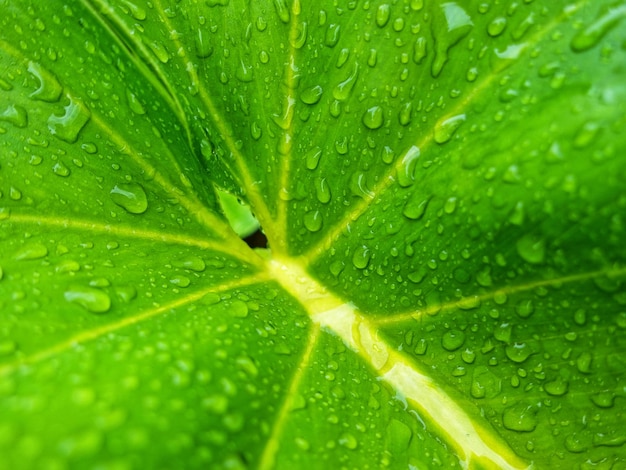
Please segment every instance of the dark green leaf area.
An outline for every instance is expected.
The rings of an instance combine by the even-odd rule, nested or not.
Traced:
[[[486,417],[518,454],[546,468],[575,465],[583,456],[593,462],[624,463],[620,447],[626,440],[622,424],[626,413],[626,398],[623,387],[626,368],[624,331],[626,327],[624,281],[600,278],[593,281],[587,280],[576,285],[538,286],[529,291],[507,293],[503,290],[492,299],[470,305],[461,303],[447,310],[406,318],[396,326],[385,327],[388,337],[434,375],[446,390],[467,404],[465,408]]]
[[[145,322],[140,319],[86,342],[63,344],[51,360],[22,367],[11,375],[3,375],[0,381],[1,410],[0,441],[3,456],[1,468],[50,468],[68,464],[81,468],[107,464],[116,468],[177,467],[182,460],[192,467],[230,468],[257,460],[288,386],[296,362],[306,341],[308,318],[297,314],[297,307],[272,287],[259,286],[231,290],[182,307],[169,309]]]
[[[426,431],[420,422],[405,412],[407,404],[382,382],[372,378],[369,370],[354,352],[346,348],[338,339],[323,334],[315,347],[300,387],[291,404],[292,413],[283,431],[287,438],[281,441],[280,449],[275,462],[277,468],[319,468],[334,461],[346,468],[361,469],[418,467],[457,468],[459,464],[458,460],[450,458],[450,450],[437,436]]]

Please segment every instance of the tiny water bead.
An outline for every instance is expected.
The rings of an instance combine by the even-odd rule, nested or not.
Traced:
[[[110,196],[113,202],[127,211],[132,214],[142,214],[148,209],[148,202],[146,192],[140,184],[136,183],[120,183],[113,188],[110,192]]]

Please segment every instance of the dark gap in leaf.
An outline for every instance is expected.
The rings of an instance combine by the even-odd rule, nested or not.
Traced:
[[[257,231],[248,236],[242,239],[252,248],[268,248],[268,240],[266,236],[260,228]]]

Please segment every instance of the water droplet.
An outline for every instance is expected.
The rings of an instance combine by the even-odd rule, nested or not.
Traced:
[[[399,121],[401,125],[405,126],[409,124],[410,124],[412,117],[412,103],[410,102],[406,102],[400,107],[399,116]]]
[[[9,105],[0,115],[0,121],[4,121],[9,123],[19,128],[25,128],[28,124],[28,118],[26,109],[19,105]]]
[[[315,186],[316,196],[319,202],[325,204],[329,202],[331,198],[331,192],[329,184],[325,178],[320,177],[315,180]]]
[[[601,408],[610,408],[614,406],[615,394],[606,390],[605,392],[601,392],[591,396],[591,401],[597,406]]]
[[[522,318],[527,318],[531,316],[534,312],[534,306],[532,300],[523,300],[518,302],[515,308],[516,313]]]
[[[547,382],[544,385],[544,389],[549,395],[556,396],[561,396],[566,394],[568,390],[568,382],[561,379],[558,379],[553,381]]]
[[[463,344],[465,340],[465,335],[462,331],[453,329],[446,332],[443,336],[442,341],[442,345],[446,350],[450,351],[454,351],[460,348]]]
[[[127,101],[130,108],[133,112],[139,115],[142,115],[146,113],[145,109],[134,93],[127,89],[126,92]]]
[[[588,147],[589,145],[593,143],[600,131],[601,127],[598,123],[590,121],[584,124],[579,130],[575,137],[573,142],[574,148],[581,149]]]
[[[580,354],[576,361],[576,365],[578,370],[582,373],[591,373],[592,356],[590,352],[585,351]]]
[[[413,48],[413,61],[419,65],[427,55],[427,42],[426,38],[422,37],[418,37],[415,42]]]
[[[298,437],[294,441],[296,445],[300,450],[304,451],[308,451],[311,447],[310,443],[306,440]]]
[[[69,168],[61,162],[57,162],[53,167],[53,172],[57,175],[62,177],[66,177],[70,175],[71,172]]]
[[[146,20],[146,10],[143,8],[127,0],[123,0],[123,4],[128,8],[128,11],[134,19],[141,21]]]
[[[338,43],[340,36],[341,24],[334,24],[330,23],[326,31],[325,40],[325,45],[329,47],[334,47]]]
[[[357,269],[365,269],[368,265],[370,260],[371,254],[370,250],[366,245],[362,245],[357,247],[354,252],[352,257],[352,261],[354,265]]]
[[[497,17],[488,24],[487,30],[489,35],[493,37],[499,36],[505,30],[507,23],[506,17]]]
[[[191,283],[191,281],[188,277],[181,275],[177,275],[173,277],[172,277],[169,282],[174,285],[178,287],[184,288],[188,287]]]
[[[359,71],[359,67],[357,63],[355,63],[352,73],[343,81],[336,86],[333,90],[333,97],[337,100],[346,100],[350,95],[356,83],[358,76]]]
[[[207,32],[205,29],[200,28],[196,31],[195,40],[195,52],[197,57],[202,59],[210,57],[213,53],[214,49]]]
[[[515,343],[506,346],[505,351],[508,358],[512,361],[516,363],[521,363],[525,361],[532,353],[531,349],[529,345],[525,343]]]
[[[79,100],[67,95],[69,101],[68,105],[64,107],[65,111],[63,116],[51,115],[48,119],[48,127],[51,134],[68,143],[74,143],[78,138],[79,134],[90,118],[90,113],[87,107]]]
[[[579,433],[572,433],[566,437],[565,442],[565,448],[570,452],[575,453],[579,453],[584,452],[587,448],[590,437],[586,435]]]
[[[367,62],[368,66],[373,67],[375,67],[377,63],[377,50],[372,48],[371,50],[370,48],[370,53],[368,57]]]
[[[42,243],[33,243],[27,244],[19,249],[15,254],[13,258],[18,261],[25,260],[34,260],[43,258],[48,255],[48,250]]]
[[[467,36],[473,27],[473,23],[468,13],[460,6],[454,2],[446,2],[439,5],[441,9],[435,9],[434,19],[435,47],[435,58],[432,64],[431,73],[435,78],[439,76],[448,59],[448,51],[462,39]]]
[[[304,224],[307,229],[312,232],[316,232],[320,230],[322,226],[323,220],[322,216],[320,212],[316,210],[310,211],[305,214],[304,219]]]
[[[9,189],[9,198],[15,201],[18,201],[22,199],[22,192],[17,188],[13,186],[12,185]]]
[[[388,23],[390,16],[390,4],[383,4],[378,7],[376,14],[376,25],[382,28]]]
[[[40,64],[31,61],[28,66],[28,70],[39,82],[39,88],[29,95],[30,97],[39,100],[47,102],[57,102],[61,96],[63,88],[56,77],[50,72],[42,68]]]
[[[236,69],[235,74],[238,80],[245,83],[251,82],[253,79],[253,66],[249,65],[242,55],[239,59],[238,66]]]
[[[321,86],[318,85],[305,89],[300,96],[301,101],[306,104],[312,105],[319,102],[323,94],[323,90]]]
[[[206,264],[203,259],[196,256],[193,256],[182,260],[177,260],[171,264],[175,265],[174,266],[182,268],[191,270],[197,272],[203,272],[206,268]]]
[[[389,445],[388,451],[394,455],[398,455],[407,451],[413,434],[411,428],[402,422],[396,419],[391,419],[386,429],[385,435],[388,439]]]
[[[136,183],[120,183],[113,188],[110,192],[110,196],[113,202],[127,211],[132,214],[142,214],[148,209],[148,202],[146,193],[142,186]]]
[[[379,106],[373,106],[368,109],[364,114],[362,120],[363,124],[368,128],[373,130],[378,129],[383,126],[383,109]]]
[[[357,448],[358,444],[358,442],[356,438],[350,433],[345,432],[341,435],[339,439],[339,444],[348,449],[353,450]]]
[[[617,4],[613,6],[605,7],[599,16],[595,20],[580,31],[573,37],[570,46],[574,52],[582,52],[592,48],[598,44],[600,40],[626,16],[626,5],[621,5]]]
[[[307,39],[308,33],[308,26],[307,22],[303,22],[297,25],[297,33],[295,38],[290,38],[290,42],[292,46],[296,49],[301,49],[305,44]]]
[[[415,146],[411,146],[404,155],[397,170],[397,177],[399,185],[403,187],[407,187],[412,185],[415,179],[415,172],[417,161],[420,156],[420,152],[419,148]]]
[[[461,114],[449,118],[445,118],[441,120],[435,125],[434,132],[434,139],[438,144],[442,144],[446,143],[451,140],[454,134],[463,123],[466,119],[466,114]]]
[[[309,170],[315,170],[319,163],[320,159],[322,155],[322,149],[317,146],[308,151],[305,158],[306,162],[306,165]]]
[[[546,253],[545,242],[543,239],[539,238],[535,235],[530,233],[525,235],[516,242],[516,246],[519,256],[527,262],[533,264],[540,264],[544,262]]]
[[[523,432],[530,432],[534,431],[537,425],[536,411],[535,407],[522,404],[517,404],[504,411],[503,418],[503,423],[504,427],[512,431]]]
[[[505,50],[500,50],[496,49],[494,52],[494,56],[492,64],[492,67],[495,72],[499,72],[505,69],[514,63],[522,54],[527,46],[526,42],[521,44],[511,44],[507,46]]]
[[[420,195],[416,191],[407,201],[403,209],[403,215],[408,218],[412,220],[418,220],[422,218],[425,213],[431,198],[421,199]]]
[[[284,24],[288,23],[290,19],[290,15],[289,10],[286,4],[285,0],[274,0],[274,4],[277,12],[280,19]]]
[[[475,398],[485,398],[490,399],[499,395],[502,388],[502,380],[489,369],[485,366],[476,366],[472,374],[472,382],[470,388],[471,395]]]
[[[230,315],[236,318],[246,318],[249,314],[249,309],[247,303],[240,300],[236,300],[231,303],[229,311]]]
[[[69,290],[64,293],[64,296],[67,301],[79,305],[88,311],[94,313],[105,313],[109,311],[111,307],[110,297],[103,291],[96,288],[84,286],[71,286]]]
[[[167,50],[163,44],[159,42],[155,41],[150,41],[152,42],[148,42],[148,46],[153,53],[159,61],[165,64],[169,61],[169,54]]]

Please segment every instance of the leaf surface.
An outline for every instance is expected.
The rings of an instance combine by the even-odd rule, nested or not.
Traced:
[[[579,467],[620,468],[625,464],[626,348],[624,215],[626,206],[624,2],[453,2],[416,0],[391,2],[246,2],[238,0],[28,2],[0,0],[0,449],[0,468],[385,468],[540,468]],[[255,228],[255,219],[222,210],[224,197],[246,201],[269,240],[269,249],[251,249],[237,236]]]

